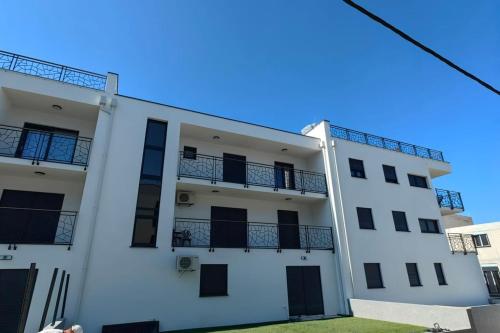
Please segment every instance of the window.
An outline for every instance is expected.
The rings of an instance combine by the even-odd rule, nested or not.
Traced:
[[[366,178],[363,161],[361,160],[349,158],[349,162],[351,174],[352,177],[361,178]]]
[[[408,275],[410,286],[414,287],[418,286],[422,286],[419,275],[416,263],[406,263],[406,267]]]
[[[405,212],[399,211],[392,211],[393,218],[396,232],[397,231],[400,231],[409,232],[406,216]]]
[[[368,289],[383,288],[384,288],[381,273],[380,264],[378,263],[364,263],[365,274],[366,278],[367,286]]]
[[[375,229],[374,226],[373,218],[372,214],[372,210],[371,208],[367,208],[357,207],[357,212],[359,224],[360,229]]]
[[[228,296],[227,287],[227,272],[228,272],[226,264],[202,264],[200,272],[200,297],[224,296]]]
[[[167,123],[152,120],[148,120],[146,131],[146,135],[143,156],[141,173],[139,185],[132,243],[132,247],[155,247],[159,211],[160,207],[160,197],[162,182],[163,166],[167,128]]]
[[[420,218],[419,221],[422,234],[423,233],[440,233],[439,229],[438,220],[428,219],[424,219]]]
[[[476,247],[491,247],[488,236],[487,234],[477,234],[479,235],[474,235],[472,236]]]
[[[394,166],[382,165],[385,178],[385,181],[389,183],[399,184],[398,183],[398,178],[397,180],[396,170]]]
[[[186,159],[191,159],[196,160],[197,150],[197,148],[196,147],[184,146],[183,154],[183,158]]]
[[[441,263],[434,263],[434,266],[438,282],[439,285],[447,285],[443,270],[442,265]]]
[[[414,187],[427,188],[428,188],[427,180],[426,177],[408,174],[408,177],[410,185]]]

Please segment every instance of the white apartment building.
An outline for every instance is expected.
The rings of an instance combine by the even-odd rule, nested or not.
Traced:
[[[127,332],[125,324],[159,327],[159,331],[284,320],[300,316],[351,315],[349,299],[358,299],[458,306],[488,304],[488,295],[476,256],[470,248],[449,247],[441,217],[463,211],[452,192],[433,189],[432,180],[452,172],[441,152],[331,125],[327,120],[307,127],[303,135],[124,96],[118,93],[118,75],[109,72],[106,76],[0,51],[0,262],[0,333],[34,332],[59,320],[81,323],[87,332]]]
[[[486,223],[469,225],[457,227],[451,227],[445,231],[452,235],[457,234],[469,234],[471,235],[477,250],[478,257],[490,297],[495,299],[497,303],[500,296],[500,222],[492,222],[490,223]]]

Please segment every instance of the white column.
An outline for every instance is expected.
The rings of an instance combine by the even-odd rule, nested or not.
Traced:
[[[306,135],[319,138],[322,142],[323,154],[330,204],[331,214],[333,218],[332,225],[333,223],[337,259],[337,277],[340,284],[338,287],[340,296],[339,305],[343,314],[350,314],[349,298],[353,298],[354,292],[348,240],[347,236],[343,206],[339,179],[339,175],[336,161],[335,152],[330,133],[330,123],[326,120],[318,124],[309,132]]]
[[[105,94],[101,97],[99,113],[93,140],[91,152],[80,208],[78,220],[77,229],[83,229],[81,234],[86,233],[86,237],[77,234],[81,230],[76,230],[76,238],[80,244],[75,244],[83,253],[83,258],[82,269],[80,273],[78,290],[74,320],[78,320],[85,289],[89,260],[92,254],[92,248],[96,223],[100,202],[101,192],[111,135],[114,111],[116,107],[116,101],[112,95],[117,94],[118,82],[118,77],[116,74],[108,73]]]

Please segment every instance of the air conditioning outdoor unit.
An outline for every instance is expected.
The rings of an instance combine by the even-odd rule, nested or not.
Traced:
[[[199,258],[196,256],[177,256],[176,266],[177,270],[182,272],[187,271],[195,271],[198,269],[199,265]]]
[[[178,191],[176,195],[176,203],[179,205],[193,205],[194,203],[194,196],[192,192]]]

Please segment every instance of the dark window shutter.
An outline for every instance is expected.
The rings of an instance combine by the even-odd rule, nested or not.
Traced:
[[[410,286],[422,286],[419,275],[416,263],[406,263],[406,265]]]
[[[405,212],[399,211],[392,211],[393,218],[395,226],[395,230],[398,231],[409,231],[407,221]]]
[[[227,287],[227,274],[228,272],[226,264],[202,264],[200,271],[200,297],[223,296],[228,296]]]
[[[378,288],[384,288],[381,273],[380,264],[378,263],[365,263],[364,266],[367,285],[367,288],[371,289]]]
[[[408,177],[410,185],[414,187],[428,188],[427,180],[426,177],[421,176],[413,175],[408,174]]]
[[[366,178],[363,161],[361,160],[349,158],[349,163],[351,174],[352,177],[361,178]]]
[[[371,208],[367,208],[357,207],[357,212],[359,224],[360,229],[374,229],[374,224],[373,219],[372,212]]]
[[[396,171],[395,167],[393,166],[383,165],[383,169],[386,182],[393,183],[397,184],[398,182]]]
[[[438,280],[438,284],[441,285],[447,285],[443,270],[442,265],[441,263],[434,263],[434,267],[436,272],[436,275]]]

